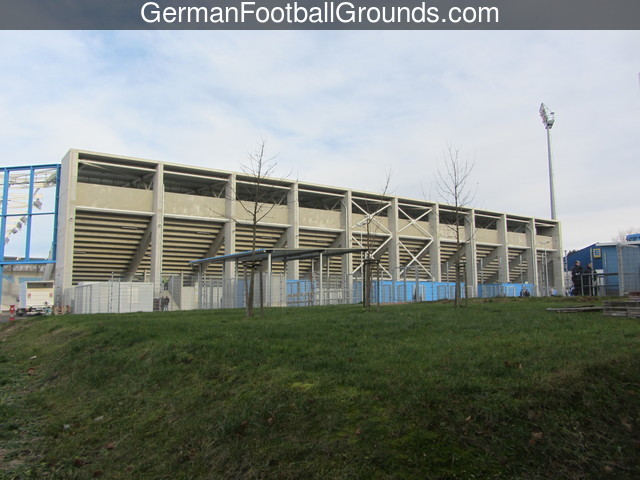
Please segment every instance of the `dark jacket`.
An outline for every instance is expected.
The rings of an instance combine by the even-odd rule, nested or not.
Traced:
[[[575,284],[576,282],[580,283],[581,281],[581,276],[583,272],[582,266],[580,265],[574,265],[574,266],[571,271],[572,280]]]

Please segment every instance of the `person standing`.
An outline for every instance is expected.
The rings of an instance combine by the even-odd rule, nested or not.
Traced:
[[[594,294],[594,272],[592,263],[589,263],[584,269],[582,277],[583,289],[583,294],[591,296],[595,295]]]
[[[162,312],[163,311],[169,311],[169,308],[170,300],[168,296],[169,295],[163,295],[161,301]]]
[[[582,279],[583,269],[581,265],[580,261],[576,261],[571,271],[571,276],[574,288],[573,295],[580,295],[582,292]]]

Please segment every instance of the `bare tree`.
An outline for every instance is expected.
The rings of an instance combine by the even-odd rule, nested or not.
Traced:
[[[474,201],[476,190],[469,185],[471,174],[476,162],[461,158],[460,148],[454,148],[449,145],[444,155],[444,169],[438,168],[436,175],[436,191],[441,200],[453,208],[453,221],[449,226],[453,229],[455,237],[457,254],[455,260],[455,307],[461,306],[462,291],[461,287],[464,276],[464,268],[460,251],[469,239],[464,231],[467,214],[465,209]]]
[[[630,227],[625,229],[618,231],[617,235],[612,238],[613,241],[618,242],[622,242],[626,241],[627,235],[640,233],[640,227]]]
[[[363,301],[363,306],[368,309],[371,305],[373,282],[373,271],[377,268],[379,272],[379,258],[375,258],[373,238],[377,230],[378,223],[377,218],[384,210],[388,209],[388,206],[383,208],[375,208],[379,205],[376,201],[375,207],[373,202],[366,202],[367,214],[363,220],[366,231],[365,258],[363,264],[363,280],[364,284]],[[380,200],[384,202],[389,190],[391,178],[391,171],[389,170],[386,175],[385,180],[379,195]]]
[[[253,181],[248,187],[246,194],[246,200],[239,199],[239,203],[244,211],[249,215],[251,224],[251,251],[256,252],[258,241],[258,225],[276,206],[275,202],[268,201],[264,186],[266,178],[272,176],[277,166],[276,157],[266,157],[266,140],[262,138],[255,151],[249,154],[247,163],[240,166],[243,173],[252,177]],[[254,299],[256,270],[260,272],[262,278],[262,262],[252,257],[244,266],[249,269],[249,278],[245,285],[246,314],[249,318],[254,316]],[[260,285],[260,313],[263,314],[264,303],[263,286],[261,280]]]

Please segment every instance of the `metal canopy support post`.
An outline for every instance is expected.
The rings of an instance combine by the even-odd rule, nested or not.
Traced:
[[[271,280],[272,272],[272,253],[270,252],[268,256],[267,267],[268,283],[267,281],[268,294],[267,298],[268,306],[271,307],[272,305],[272,284]]]
[[[321,252],[319,255],[319,305],[323,305],[323,255]]]
[[[259,263],[259,297],[260,315],[263,316],[263,310],[265,301],[264,300],[264,265],[265,261],[264,260]],[[255,276],[255,270],[254,273]],[[255,299],[255,293],[254,296]]]
[[[313,305],[315,304],[315,301],[313,297],[313,293],[315,290],[314,282],[315,274],[315,263],[312,259],[311,264],[311,292],[312,294],[310,298],[310,304]]]
[[[197,278],[198,284],[198,306],[199,310],[204,308],[203,295],[204,290],[203,285],[204,278],[203,272],[205,267],[204,264],[200,264],[198,270]]]

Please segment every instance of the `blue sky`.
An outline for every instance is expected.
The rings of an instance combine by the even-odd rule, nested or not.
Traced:
[[[637,182],[640,177],[640,31],[428,31],[414,32],[376,31],[223,31],[41,32],[1,31],[0,40],[0,145],[4,166],[59,162],[69,147],[237,171],[261,138],[266,138],[268,153],[278,156],[278,172],[309,182],[379,192],[389,170],[393,194],[438,201],[432,181],[448,145],[461,149],[461,154],[476,162],[472,177],[478,186],[474,207],[543,218],[550,217],[546,137],[537,109],[542,101],[557,113],[552,133],[558,218],[562,221],[565,249],[580,248],[597,241],[609,241],[621,230],[640,226],[640,205]]]

